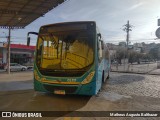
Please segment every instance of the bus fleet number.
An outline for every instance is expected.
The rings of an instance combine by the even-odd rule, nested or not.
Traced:
[[[67,79],[67,82],[76,82],[76,79]]]

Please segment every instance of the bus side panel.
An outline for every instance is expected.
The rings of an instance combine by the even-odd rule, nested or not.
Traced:
[[[104,72],[105,76],[104,79],[106,80],[109,75],[110,69],[110,61],[109,50],[107,46],[105,44],[104,53]]]
[[[81,87],[80,92],[79,90],[78,94],[83,95],[95,95],[96,93],[96,88],[95,90],[96,86],[95,78],[94,76],[93,82],[83,85]]]
[[[103,58],[100,62],[99,60],[98,53],[99,55],[98,50],[95,51],[96,55],[96,59],[95,57],[96,65],[96,71],[95,69],[96,73],[96,95],[98,93],[101,88],[102,84],[102,76],[104,68],[104,62]]]
[[[104,79],[106,80],[108,76],[109,72],[109,62],[106,58],[104,61]]]
[[[42,83],[34,79],[34,90],[36,91],[45,92],[49,92],[43,87]]]
[[[34,90],[37,91],[43,92],[47,92],[47,91],[43,86],[41,82],[39,81],[41,76],[38,70],[37,69],[35,62],[34,60],[34,79],[33,77],[34,81]],[[36,58],[36,57],[35,56],[35,58]]]
[[[102,79],[106,80],[109,74],[110,68],[110,66],[109,57],[107,53],[108,51],[107,47],[105,46],[104,50],[103,51],[103,56],[101,61],[99,63],[98,56],[96,60],[97,61],[96,68],[97,69],[96,72],[97,70],[96,77],[97,75],[96,80],[96,93],[98,93],[102,86],[103,81],[102,80]],[[104,71],[104,78],[102,78],[103,74]]]
[[[103,73],[104,67],[104,58],[99,64],[97,72],[97,92],[101,89],[103,81],[102,83],[102,80]]]

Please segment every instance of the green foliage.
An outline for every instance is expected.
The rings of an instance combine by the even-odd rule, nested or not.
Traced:
[[[121,64],[121,60],[124,58],[126,58],[127,50],[125,49],[117,49],[116,53],[116,57],[117,61]]]
[[[149,52],[149,56],[150,54],[151,58],[155,59],[159,59],[160,58],[159,53],[159,47],[154,47],[156,48],[152,48]]]
[[[142,60],[143,54],[141,53],[139,53],[132,50],[133,51],[129,51],[128,53],[129,63],[133,64],[131,63],[136,62],[139,64],[140,64],[140,62],[141,58]]]

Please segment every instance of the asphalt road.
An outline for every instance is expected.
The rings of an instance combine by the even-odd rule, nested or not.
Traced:
[[[33,82],[32,78],[33,76],[32,72],[22,72],[20,73],[12,73],[11,75],[3,74],[0,75],[0,110],[3,111],[61,111],[160,111],[160,76],[152,75],[147,75],[120,73],[111,73],[111,77],[103,86],[102,90],[97,95],[93,96],[87,96],[67,95],[65,96],[49,94],[37,92],[33,91]],[[92,117],[95,116],[91,114],[91,117],[81,118],[83,117],[69,118],[64,117],[56,118],[47,118],[49,119],[68,120],[72,119],[79,120],[87,119],[88,120],[99,120],[103,119],[112,120],[125,120],[136,119],[140,120],[147,119],[157,120],[160,119],[155,117],[145,118],[129,118],[123,117],[119,118],[115,117],[106,118],[100,117]],[[16,119],[15,117],[11,119]]]

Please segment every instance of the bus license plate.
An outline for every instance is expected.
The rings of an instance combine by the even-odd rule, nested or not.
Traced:
[[[58,94],[65,95],[65,90],[54,90],[54,94]]]

